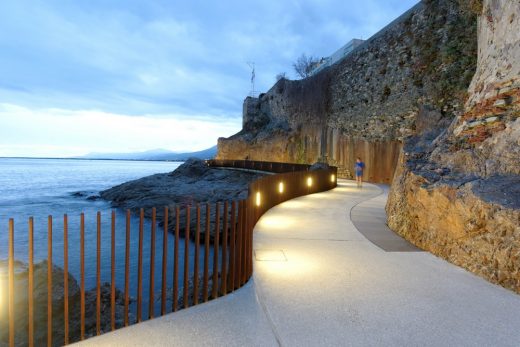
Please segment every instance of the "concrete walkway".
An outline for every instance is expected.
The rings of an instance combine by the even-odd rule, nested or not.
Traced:
[[[254,242],[255,260],[254,278],[243,288],[232,294],[217,300],[92,339],[87,340],[83,345],[138,346],[441,346],[520,346],[520,296],[475,276],[426,252],[388,252],[375,245],[356,229],[350,218],[352,208],[364,201],[379,197],[384,193],[380,187],[367,184],[360,191],[351,181],[342,181],[337,189],[292,200],[277,206],[264,215],[257,225]],[[369,215],[360,213],[355,224],[360,228],[374,220]]]
[[[389,186],[385,185],[379,185],[382,191],[378,196],[361,202],[352,208],[350,212],[350,218],[357,230],[363,234],[367,239],[385,251],[390,252],[410,252],[423,251],[418,248],[391,230],[387,225],[387,218],[385,208],[389,190]]]

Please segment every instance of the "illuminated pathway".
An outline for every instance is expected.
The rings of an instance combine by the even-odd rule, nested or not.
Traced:
[[[375,221],[366,211],[383,207],[386,193],[378,186],[366,184],[361,191],[351,182],[343,181],[335,190],[294,199],[275,207],[263,216],[256,228],[254,246],[256,259],[254,277],[245,287],[226,297],[160,318],[88,340],[85,345],[154,346],[174,345],[189,346],[431,346],[517,346],[520,339],[520,296],[475,276],[426,252],[387,252],[370,242],[356,228],[350,219],[352,207],[356,206],[356,225],[360,228]],[[376,239],[387,239],[376,235]]]

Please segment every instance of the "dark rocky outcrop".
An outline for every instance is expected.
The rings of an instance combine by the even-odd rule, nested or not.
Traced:
[[[236,201],[247,198],[249,184],[265,174],[261,173],[229,169],[208,167],[204,161],[197,159],[190,159],[170,173],[152,175],[122,184],[101,192],[101,197],[112,202],[115,207],[129,209],[138,214],[140,208],[145,209],[145,217],[151,217],[153,206],[158,209],[157,216],[159,221],[163,221],[163,206],[169,206],[169,221],[170,231],[175,227],[175,209],[177,205],[181,206],[201,204],[203,221],[205,214],[205,203],[211,203],[211,239],[213,239],[215,214],[215,202]],[[180,212],[180,223],[181,235],[184,235],[185,215],[185,210],[183,207]],[[194,226],[196,216],[193,210],[190,216]]]

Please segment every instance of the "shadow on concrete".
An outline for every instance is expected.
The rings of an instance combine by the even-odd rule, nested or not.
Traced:
[[[401,237],[390,229],[386,223],[387,219],[385,206],[388,194],[389,186],[385,185],[377,185],[382,190],[381,194],[369,200],[363,201],[352,208],[350,212],[350,217],[353,223],[360,233],[364,235],[371,242],[386,252],[421,252],[422,250]]]

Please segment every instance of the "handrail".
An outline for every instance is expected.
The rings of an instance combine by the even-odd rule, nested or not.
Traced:
[[[337,184],[337,168],[331,166],[324,169],[311,170],[311,165],[301,164],[272,162],[241,160],[219,160],[208,162],[212,166],[242,168],[260,170],[277,173],[279,174],[262,177],[256,180],[249,185],[249,190],[247,200],[246,198],[247,224],[248,232],[252,233],[254,227],[261,216],[271,208],[285,201],[301,196],[329,190],[335,188]]]
[[[214,159],[210,160],[206,160],[207,166],[218,167],[222,167],[235,168],[255,170],[264,171],[275,173],[282,173],[298,171],[306,171],[310,169],[311,165],[305,164],[290,163],[276,162],[262,161],[242,160],[229,160]]]
[[[169,208],[165,207],[163,213],[163,241],[167,234],[169,225],[174,225],[174,273],[171,311],[166,309],[167,293],[167,269],[168,249],[164,243],[162,249],[162,262],[156,261],[155,248],[156,235],[155,224],[157,213],[153,207],[152,217],[150,249],[143,252],[144,212],[142,208],[139,214],[139,258],[137,292],[138,304],[136,321],[140,322],[142,318],[143,254],[150,254],[149,291],[149,302],[154,303],[154,263],[163,264],[160,285],[161,312],[156,315],[155,306],[149,304],[147,319],[162,315],[225,295],[243,286],[253,274],[253,229],[260,217],[272,207],[284,201],[300,196],[328,190],[337,186],[337,167],[313,170],[310,165],[242,160],[210,160],[207,165],[217,167],[258,170],[278,173],[260,178],[249,184],[249,196],[245,200],[210,204]],[[107,315],[101,309],[100,259],[102,250],[100,238],[101,232],[101,213],[96,216],[97,235],[96,252],[96,287],[89,296],[95,295],[94,313],[85,302],[84,278],[85,274],[84,251],[85,218],[82,213],[80,222],[81,301],[64,295],[62,306],[55,303],[37,305],[41,298],[33,297],[34,270],[33,255],[33,218],[29,219],[29,271],[27,278],[29,289],[14,290],[19,277],[15,277],[14,240],[14,219],[9,219],[8,289],[0,292],[8,300],[0,300],[9,304],[8,319],[0,323],[0,337],[0,344],[14,345],[26,340],[29,346],[47,343],[51,345],[57,342],[67,344],[101,332],[101,317],[108,317],[109,322],[102,322],[110,330],[129,325],[129,282],[130,212],[126,210],[124,317],[119,317],[116,326],[116,291],[114,275],[115,251],[115,213],[111,213],[111,245],[110,249],[111,265],[110,302]],[[189,272],[189,246],[188,239],[191,233],[196,241],[194,271],[191,280]],[[50,293],[55,290],[52,281],[53,277],[52,254],[50,251],[46,275],[48,298],[54,297]],[[179,235],[185,234],[184,253],[184,276],[179,281]],[[71,219],[64,215],[64,269],[68,268],[68,244],[66,240],[71,228],[67,222]],[[34,333],[34,316],[41,316],[42,310],[47,312],[47,323],[38,322],[39,334]],[[16,318],[15,301],[19,310],[28,309],[27,325]],[[48,218],[48,246],[52,250],[53,232],[53,217]],[[213,230],[213,270],[209,268],[211,229]],[[57,319],[52,310],[56,307],[62,307],[64,318]],[[68,321],[70,317],[81,322],[74,332]],[[22,295],[27,295],[26,304],[19,305]],[[90,318],[91,326],[86,329],[86,318]],[[64,283],[68,283],[68,273],[64,272]],[[185,230],[181,228],[181,215],[186,226]],[[57,323],[64,325],[64,330],[56,328]],[[190,217],[190,212],[194,212],[195,222]],[[214,208],[216,213],[214,219],[211,214]],[[192,281],[192,291],[187,290]],[[86,316],[86,310],[93,313]],[[41,339],[35,341],[37,334]],[[183,284],[183,291],[178,287]]]
[[[337,186],[337,167],[327,166],[327,168],[312,170],[311,165],[301,164],[244,160],[208,160],[207,165],[214,167],[227,167],[258,170],[279,173],[257,179],[249,185],[248,197],[243,202],[246,216],[245,226],[246,230],[245,234],[248,238],[247,245],[247,276],[246,281],[251,277],[253,270],[253,230],[260,217],[271,208],[285,201],[301,196],[333,189]]]

